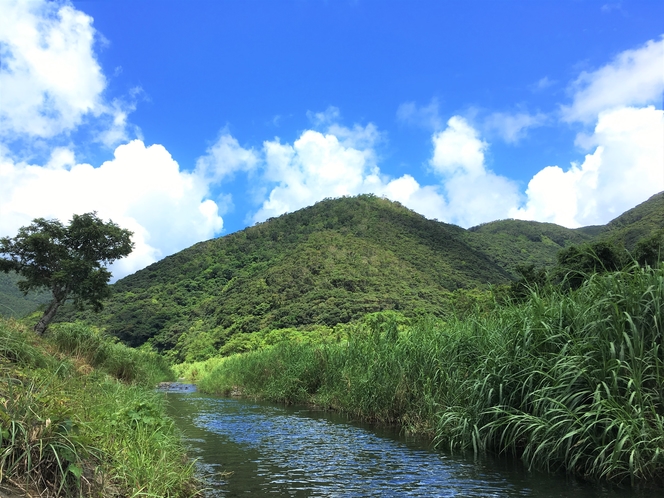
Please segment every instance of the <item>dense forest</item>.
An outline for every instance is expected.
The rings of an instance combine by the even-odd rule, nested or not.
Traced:
[[[561,249],[604,241],[633,252],[639,240],[664,228],[664,194],[660,193],[605,225],[572,229],[546,223],[504,219],[467,229],[425,218],[395,202],[369,195],[326,200],[299,211],[275,218],[229,235],[197,244],[166,258],[113,284],[113,295],[100,315],[69,309],[60,315],[60,321],[82,320],[99,325],[132,347],[148,342],[160,351],[171,351],[177,359],[200,359],[222,352],[243,351],[243,339],[254,333],[289,329],[329,331],[336,326],[356,321],[368,313],[394,309],[407,317],[430,315],[441,317],[457,313],[488,298],[487,288],[507,285],[522,277],[523,268],[552,268]]]

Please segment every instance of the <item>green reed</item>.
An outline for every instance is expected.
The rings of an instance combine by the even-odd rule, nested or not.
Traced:
[[[281,343],[262,350],[226,358],[198,382],[201,390],[227,393],[234,390],[285,403],[314,403],[380,423],[399,424],[409,431],[429,435],[439,445],[451,448],[508,453],[520,457],[528,467],[558,470],[593,479],[659,481],[664,473],[664,353],[662,349],[662,322],[664,318],[664,270],[635,267],[623,272],[592,276],[576,291],[563,290],[564,286],[535,289],[525,302],[496,305],[494,310],[481,310],[462,319],[450,317],[445,321],[426,319],[406,325],[390,313],[374,315],[348,332],[348,340],[339,343],[315,344]]]

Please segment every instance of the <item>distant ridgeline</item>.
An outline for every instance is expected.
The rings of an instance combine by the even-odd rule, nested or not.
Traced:
[[[17,318],[22,317],[34,311],[41,305],[47,303],[51,298],[50,292],[46,291],[36,292],[38,291],[29,292],[26,296],[18,288],[16,284],[20,277],[17,274],[0,272],[0,316]]]
[[[357,319],[370,312],[395,309],[410,317],[429,313],[443,317],[455,297],[512,281],[516,265],[531,264],[540,267],[553,266],[559,249],[575,244],[611,239],[631,250],[638,240],[664,227],[664,193],[660,193],[604,226],[569,229],[554,224],[513,220],[496,221],[466,230],[457,226],[427,219],[397,203],[370,195],[325,200],[305,209],[278,217],[223,237],[199,243],[120,280],[113,286],[114,294],[100,315],[64,313],[59,320],[85,319],[96,322],[130,345],[139,346],[148,340],[160,350],[173,349],[184,332],[190,336],[204,332],[217,348],[235,334],[286,328],[329,327]]]

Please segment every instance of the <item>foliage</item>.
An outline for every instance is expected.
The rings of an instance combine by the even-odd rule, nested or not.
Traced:
[[[288,329],[304,330],[317,326],[330,328],[359,321],[366,314],[393,309],[411,319],[428,314],[444,319],[451,315],[462,316],[478,306],[489,309],[493,304],[486,294],[490,285],[495,295],[516,280],[511,296],[527,297],[534,272],[540,272],[540,280],[557,265],[557,252],[596,243],[621,245],[619,236],[613,243],[610,234],[629,229],[631,221],[642,227],[654,223],[664,207],[657,196],[614,221],[622,223],[588,230],[572,230],[551,224],[511,220],[492,222],[469,230],[427,219],[395,203],[368,195],[323,201],[313,206],[186,249],[117,282],[105,312],[98,317],[70,312],[62,318],[71,321],[81,319],[100,325],[127,344],[137,346],[147,342],[161,352],[166,352],[175,361],[202,361],[214,355],[259,349],[262,338],[253,335]],[[526,286],[520,272],[530,266],[531,274]]]
[[[394,316],[376,316],[352,327],[345,342],[321,344],[286,342],[264,349],[225,358],[199,380],[199,388],[211,392],[242,392],[288,403],[307,402],[342,410],[358,417],[382,423],[399,423],[411,432],[429,435],[441,446],[518,455],[528,467],[563,471],[584,477],[616,481],[660,479],[664,471],[664,353],[662,343],[664,316],[664,268],[634,267],[626,271],[594,275],[573,292],[559,287],[535,288],[525,303],[510,302],[487,313],[478,312],[463,319],[420,319],[411,324]]]
[[[624,213],[615,219],[608,223],[598,238],[601,239],[609,239],[624,247],[630,251],[634,250],[638,242],[650,236],[664,227],[664,191],[654,195],[649,199]]]
[[[32,224],[21,228],[15,238],[4,237],[0,239],[0,271],[18,273],[24,280],[18,280],[18,288],[23,292],[45,288],[52,292],[52,301],[35,327],[35,331],[42,334],[53,318],[58,308],[72,295],[76,305],[90,304],[98,312],[102,307],[102,300],[110,295],[107,285],[111,275],[105,265],[129,254],[133,247],[130,231],[122,229],[110,221],[105,223],[92,212],[81,215],[74,215],[69,225],[65,226],[57,220],[35,219]]]
[[[612,242],[600,241],[579,246],[571,246],[558,252],[558,264],[556,271],[558,279],[573,289],[577,288],[586,280],[596,274],[617,271],[625,267],[629,260],[629,256],[625,250]]]
[[[31,291],[25,294],[18,289],[17,283],[20,278],[16,273],[12,272],[6,273],[0,272],[0,316],[8,318],[20,318],[34,311],[41,305],[47,303],[50,299],[50,293],[47,291]]]
[[[637,242],[634,253],[634,257],[640,265],[644,265],[656,266],[664,260],[664,229],[661,229]]]
[[[50,331],[47,338],[57,351],[64,353],[93,368],[106,373],[123,382],[139,384],[149,387],[156,385],[158,382],[174,380],[173,374],[166,360],[161,356],[147,349],[134,349],[119,343],[117,339],[96,328],[79,323],[60,323],[53,326]]]
[[[550,223],[518,220],[501,220],[480,225],[469,229],[466,234],[467,239],[470,245],[486,254],[493,261],[517,278],[521,277],[519,269],[531,266],[537,268],[549,268],[555,266],[557,253],[561,250],[572,245],[578,245],[592,240],[592,236],[586,234],[578,230],[570,229]]]
[[[198,244],[116,282],[112,298],[98,323],[130,345],[139,345],[148,340],[161,351],[176,348],[182,334],[200,336],[202,348],[221,349],[233,335],[274,329],[303,328],[315,325],[331,327],[356,320],[368,313],[390,309],[414,316],[423,313],[442,315],[449,311],[450,292],[464,288],[475,288],[491,283],[509,282],[509,275],[463,241],[464,229],[427,219],[393,202],[367,195],[326,201],[221,238]]]
[[[13,486],[32,496],[191,496],[195,494],[192,464],[186,460],[184,449],[171,421],[165,414],[162,397],[150,387],[124,385],[86,363],[86,348],[82,348],[73,359],[51,350],[52,345],[31,333],[15,321],[0,319],[0,484]],[[67,345],[60,336],[58,344],[58,351],[67,351]],[[85,331],[77,324],[79,334],[92,337],[96,331]]]

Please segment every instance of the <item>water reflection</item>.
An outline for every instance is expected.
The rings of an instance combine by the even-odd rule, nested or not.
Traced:
[[[494,459],[475,460],[446,454],[429,448],[426,443],[408,440],[389,430],[376,430],[365,425],[349,422],[344,416],[247,400],[212,397],[190,391],[168,394],[171,414],[187,437],[194,456],[200,458],[199,471],[210,487],[209,496],[325,496],[364,497],[376,496],[451,497],[644,497],[653,495],[632,490],[613,490],[539,473],[529,473],[517,462]]]

